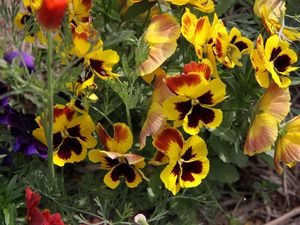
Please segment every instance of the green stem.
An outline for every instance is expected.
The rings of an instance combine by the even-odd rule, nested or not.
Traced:
[[[54,92],[53,83],[52,64],[53,48],[53,44],[51,34],[50,32],[47,32],[47,40],[48,44],[47,53],[47,101],[46,106],[47,110],[46,111],[47,115],[45,115],[46,121],[45,133],[46,135],[48,150],[48,166],[51,178],[53,179],[55,178],[55,174],[53,162],[53,116],[54,118],[53,111],[53,98]]]
[[[130,110],[127,104],[124,102],[125,103],[125,107],[127,120],[128,125],[132,132],[132,125],[130,113]]]

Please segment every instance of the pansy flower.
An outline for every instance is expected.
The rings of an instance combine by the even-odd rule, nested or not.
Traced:
[[[165,100],[171,96],[175,96],[174,95],[169,89],[164,81],[167,75],[161,68],[159,68],[152,74],[156,75],[155,81],[154,84],[153,93],[151,99],[151,104],[148,111],[147,116],[140,133],[139,138],[140,148],[142,149],[146,144],[146,137],[151,135],[155,135],[163,128],[166,123],[166,118],[162,111],[162,104]]]
[[[19,12],[16,16],[14,20],[14,22],[16,26],[19,30],[23,30],[26,29],[26,33],[25,40],[26,41],[31,43],[35,41],[36,39],[37,38],[41,44],[45,45],[46,43],[46,38],[42,32],[39,26],[38,26],[34,23],[37,10],[41,7],[42,1],[43,0],[23,0],[23,4],[26,10],[23,12]]]
[[[55,105],[54,108],[53,140],[53,162],[55,165],[62,166],[66,163],[70,163],[79,162],[85,159],[87,154],[87,149],[95,147],[96,143],[96,139],[92,135],[95,129],[95,125],[90,116],[86,113],[80,114],[72,108],[62,105]],[[39,123],[39,127],[33,131],[33,135],[39,140],[46,145],[47,143],[41,118],[40,116],[35,119]]]
[[[213,35],[212,33],[213,49],[214,53],[219,62],[220,62],[224,65],[229,68],[234,68],[235,65],[242,66],[240,59],[244,54],[250,54],[253,48],[253,43],[247,38],[241,36],[241,32],[236,28],[232,28],[229,35],[226,28],[223,24],[219,23],[214,28]]]
[[[253,50],[250,57],[252,64],[255,69],[255,73],[256,79],[260,86],[266,88],[269,86],[271,78],[280,88],[285,88],[289,86],[292,80],[288,77],[290,72],[294,71],[298,69],[298,67],[292,67],[292,63],[293,64],[297,62],[297,54],[293,50],[289,48],[289,43],[286,41],[280,39],[278,35],[274,35],[268,38],[265,47],[261,34],[257,39],[256,45],[256,49]]]
[[[190,11],[187,7],[186,10],[181,19],[182,26],[181,27],[181,32],[187,41],[194,45],[197,56],[201,59],[203,58],[203,52],[207,53],[206,45],[212,42],[212,39],[211,39],[214,28],[217,24],[223,24],[218,18],[216,14],[214,14],[214,18],[212,23],[210,23],[209,18],[206,16],[200,17],[199,19],[192,13]]]
[[[13,51],[12,51],[4,54],[4,60],[11,64],[14,61],[12,60],[18,59],[20,67],[23,67],[25,62],[25,65],[29,72],[30,72],[34,71],[35,67],[34,57],[31,55],[25,52]]]
[[[281,130],[280,129],[278,140],[276,141],[275,150],[274,163],[276,171],[280,174],[281,174],[283,170],[281,164],[280,166],[280,161],[281,161],[285,164],[290,167],[294,166],[296,163],[300,161],[300,116],[296,116],[296,117],[286,123],[282,125]]]
[[[189,75],[183,74],[175,76],[168,77],[164,80],[171,91],[177,95],[169,98],[163,102],[163,112],[169,120],[175,120],[175,126],[179,126],[182,125],[185,132],[192,135],[198,134],[200,130],[203,126],[210,128],[216,128],[222,123],[223,114],[221,110],[214,108],[215,105],[221,102],[225,99],[226,87],[224,83],[219,79],[215,79],[209,82],[202,76],[195,74]]]
[[[206,13],[210,13],[214,12],[215,9],[214,8],[215,6],[213,0],[167,0],[167,1],[172,3],[172,4],[181,6],[184,5],[188,4],[193,6],[200,11]]]
[[[180,25],[176,21],[174,17],[170,15],[165,13],[166,14],[157,15],[152,17],[150,24],[146,31],[144,35],[144,40],[149,46],[149,51],[148,58],[139,66],[139,70],[142,77],[143,76],[149,74],[155,71],[159,67],[161,66],[163,62],[167,60],[175,51],[177,46],[177,40],[180,35]]]
[[[189,188],[198,186],[201,182],[207,175],[209,171],[209,161],[207,158],[207,153],[208,153],[206,145],[203,139],[198,136],[192,136],[185,141],[184,140],[181,133],[177,129],[173,128],[165,128],[162,132],[155,137],[153,141],[153,144],[156,149],[169,157],[169,163],[163,170],[160,175],[161,179],[165,185],[165,187],[173,193],[175,196],[181,188]]]
[[[274,34],[278,34],[282,39],[286,40],[295,41],[300,40],[300,33],[298,28],[296,27],[286,26],[285,23],[285,19],[284,19],[286,11],[285,1],[279,0],[256,0],[254,6],[254,12],[257,16],[261,18],[264,26],[268,33],[272,35]]]
[[[136,187],[141,183],[144,176],[141,170],[145,166],[144,157],[136,154],[128,153],[133,143],[133,137],[131,132],[129,128],[126,124],[122,123],[115,123],[114,126],[114,137],[109,136],[103,127],[99,123],[97,126],[97,131],[99,138],[104,146],[106,150],[95,149],[91,150],[88,154],[90,161],[96,163],[100,162],[100,169],[106,170],[110,171],[104,176],[104,183],[109,187],[113,189],[119,185],[121,177],[124,177],[126,185],[130,188]]]
[[[251,156],[257,153],[260,153],[270,149],[274,143],[278,135],[278,127],[281,121],[283,121],[290,109],[290,94],[288,88],[279,88],[273,81],[269,87],[261,98],[258,103],[254,114],[254,118],[249,128],[244,147],[244,153]]]
[[[211,62],[213,67],[213,75],[218,76],[215,56],[213,50],[213,42],[212,35],[214,31],[217,24],[223,25],[222,21],[218,19],[217,15],[214,13],[214,18],[212,23],[210,23],[209,18],[205,16],[198,18],[187,8],[182,17],[181,22],[182,26],[181,27],[181,32],[185,39],[189,42],[194,45],[195,51],[199,59],[203,59],[205,53],[207,57]]]
[[[103,50],[103,44],[102,40],[97,38],[97,34],[95,30],[91,26],[88,22],[77,26],[72,25],[73,37],[73,42],[74,46],[72,50],[71,49],[71,54],[76,56],[79,58],[84,58],[84,66],[85,70],[89,75],[95,75],[104,80],[117,78],[119,75],[112,72],[112,67],[119,62],[119,56],[117,52],[111,49]],[[94,43],[94,46],[91,42],[91,39]],[[93,74],[89,74],[90,71]]]
[[[76,24],[89,22],[89,16],[90,18],[89,12],[92,7],[92,0],[68,0],[68,5],[69,21]]]

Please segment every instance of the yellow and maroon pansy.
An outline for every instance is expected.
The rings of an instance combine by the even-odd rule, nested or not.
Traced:
[[[290,96],[288,88],[279,88],[273,81],[269,87],[259,101],[256,108],[254,119],[251,123],[246,139],[244,147],[244,153],[251,156],[257,153],[260,153],[270,149],[275,142],[278,135],[278,127],[281,121],[284,120],[290,109]]]
[[[198,186],[207,175],[209,171],[209,161],[207,158],[207,153],[208,153],[206,145],[203,139],[198,136],[191,136],[188,140],[184,141],[181,133],[177,129],[173,128],[165,128],[162,132],[155,137],[153,141],[153,146],[157,148],[157,150],[161,152],[169,158],[168,164],[163,170],[160,175],[160,177],[166,188],[176,195],[181,188],[189,188]]]
[[[205,45],[210,41],[213,30],[215,25],[221,23],[222,23],[218,18],[216,14],[214,14],[214,19],[212,25],[210,22],[208,17],[206,16],[200,17],[198,20],[197,18],[194,14],[193,15],[187,7],[186,10],[182,17],[181,22],[182,23],[181,30],[182,35],[184,36],[187,41],[194,45],[197,56],[201,59],[203,58],[203,54],[205,51]]]
[[[117,52],[113,50],[109,49],[107,50],[97,50],[90,53],[85,57],[85,67],[87,68],[94,74],[100,78],[104,80],[110,79],[114,79],[120,76],[118,75],[120,74],[114,73],[112,71],[112,67],[118,63],[119,61],[119,56]]]
[[[298,67],[292,67],[292,63],[293,64],[297,62],[297,54],[293,50],[289,48],[289,43],[286,41],[280,39],[278,35],[274,35],[268,38],[266,42],[266,46],[264,47],[263,39],[261,35],[259,35],[256,45],[257,49],[253,50],[250,57],[252,62],[252,64],[255,69],[255,74],[257,82],[263,87],[268,88],[270,81],[270,76],[279,87],[284,88],[288,87],[292,80],[288,77],[290,72],[294,71],[298,69]]]
[[[180,25],[176,21],[174,17],[166,13],[165,14],[157,15],[152,17],[150,24],[144,35],[144,40],[149,46],[149,53],[148,57],[139,67],[139,71],[142,77],[143,76],[151,73],[163,64],[163,62],[167,60],[175,51],[177,47],[177,40],[180,35]]]
[[[213,43],[213,50],[215,55],[219,62],[220,62],[229,68],[234,68],[235,65],[242,66],[240,59],[244,54],[250,54],[253,48],[253,43],[247,38],[241,36],[241,32],[235,27],[230,31],[229,35],[226,28],[223,24],[219,23],[215,27],[212,35]]]
[[[19,30],[22,30],[26,29],[26,32],[25,41],[30,43],[34,42],[37,38],[41,44],[46,45],[46,38],[40,28],[35,22],[34,24],[36,9],[37,11],[40,7],[42,2],[41,0],[23,0],[23,4],[26,10],[27,11],[17,13],[16,17],[14,19],[14,23]]]
[[[213,68],[211,63],[210,60],[206,59],[204,59],[200,62],[192,62],[188,64],[185,64],[183,68],[183,74],[190,75],[198,75],[204,77],[208,82],[211,78],[211,76],[213,72]]]
[[[103,43],[101,39],[97,38],[97,32],[93,29],[89,23],[83,23],[76,26],[72,25],[73,37],[73,43],[74,45],[72,51],[71,49],[71,54],[76,56],[79,58],[84,58],[84,64],[85,70],[89,75],[90,71],[93,75],[95,75],[104,80],[117,78],[119,75],[112,72],[112,67],[119,62],[119,56],[117,52],[110,49],[106,50],[103,50]],[[90,40],[91,40],[95,43],[93,46]]]
[[[132,146],[133,142],[133,137],[131,132],[129,128],[126,124],[122,123],[115,123],[114,126],[114,137],[109,136],[104,128],[99,123],[97,126],[97,130],[98,136],[106,150],[94,149],[88,152],[89,160],[95,163],[100,163],[100,169],[109,170],[109,172],[105,175],[104,179],[104,183],[109,187],[113,189],[119,185],[121,177],[124,177],[126,185],[130,188],[136,187],[141,183],[143,178],[145,178],[143,172],[140,170],[145,167],[144,157],[136,154],[127,153]]]
[[[224,83],[219,79],[215,79],[209,82],[199,75],[183,75],[185,74],[166,78],[166,83],[170,89],[172,91],[177,95],[169,98],[163,102],[163,112],[169,120],[175,120],[175,126],[182,125],[185,132],[192,135],[198,134],[200,130],[203,126],[210,128],[216,128],[222,123],[223,114],[221,110],[212,107],[221,102],[225,99],[226,87]]]
[[[87,113],[81,114],[78,113],[73,109],[67,106],[59,105],[55,105],[54,108],[53,140],[53,162],[55,165],[62,166],[66,163],[70,163],[79,162],[85,159],[87,153],[87,149],[95,147],[96,143],[96,139],[92,135],[95,129],[95,125],[91,118]],[[41,117],[37,117],[37,121],[40,127],[36,129],[33,132],[34,137],[36,138],[46,145],[47,145],[44,129],[42,125]]]
[[[296,27],[286,26],[285,23],[285,19],[284,19],[286,12],[286,8],[285,1],[279,0],[256,0],[254,6],[254,12],[257,16],[261,18],[264,26],[268,33],[272,35],[277,34],[282,37],[282,39],[286,40],[295,41],[300,40],[300,33],[298,28]]]
[[[300,116],[296,116],[296,117],[289,121],[285,124],[283,124],[281,129],[280,132],[278,140],[276,142],[275,150],[274,163],[276,171],[280,174],[281,174],[283,170],[281,165],[280,164],[281,161],[285,164],[290,167],[294,166],[296,163],[300,161]]]
[[[74,24],[83,23],[89,22],[89,11],[92,7],[92,0],[68,0],[68,6],[69,18],[69,22],[73,22]]]
[[[194,45],[195,51],[199,59],[202,59],[206,53],[208,59],[210,60],[213,68],[213,74],[218,78],[218,74],[215,60],[216,60],[212,49],[213,43],[212,35],[217,24],[223,24],[221,20],[220,21],[215,13],[214,18],[212,24],[210,22],[207,16],[200,17],[198,20],[194,13],[193,15],[187,7],[186,10],[182,17],[181,22],[182,26],[181,27],[181,32],[187,41]]]

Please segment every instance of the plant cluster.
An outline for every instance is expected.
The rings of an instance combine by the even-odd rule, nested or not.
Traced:
[[[274,159],[273,166],[278,174],[282,174],[286,166],[293,167],[300,159],[300,117],[291,104],[291,95],[289,87],[299,84],[297,61],[298,42],[300,38],[300,29],[294,25],[300,22],[299,16],[289,16],[287,10],[288,2],[279,0],[257,1],[166,0],[34,0],[12,1],[8,4],[1,0],[1,14],[6,24],[1,39],[3,58],[0,62],[0,168],[2,172],[0,179],[5,185],[0,188],[0,220],[5,224],[41,224],[45,225],[68,224],[199,224],[199,219],[212,222],[216,211],[221,209],[232,224],[238,223],[220,205],[217,200],[223,194],[218,190],[239,180],[239,170],[249,165],[249,156],[257,155],[269,162]],[[41,196],[35,192],[42,194],[44,205],[40,206]],[[247,15],[243,12],[239,14],[239,10],[249,10]],[[23,198],[26,189],[26,205]],[[51,208],[42,212],[39,208]],[[230,8],[235,10],[229,15]]]

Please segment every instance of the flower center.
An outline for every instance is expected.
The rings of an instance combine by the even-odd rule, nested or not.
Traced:
[[[192,99],[191,103],[192,101],[192,105],[198,105],[199,104],[199,100],[197,99]]]

